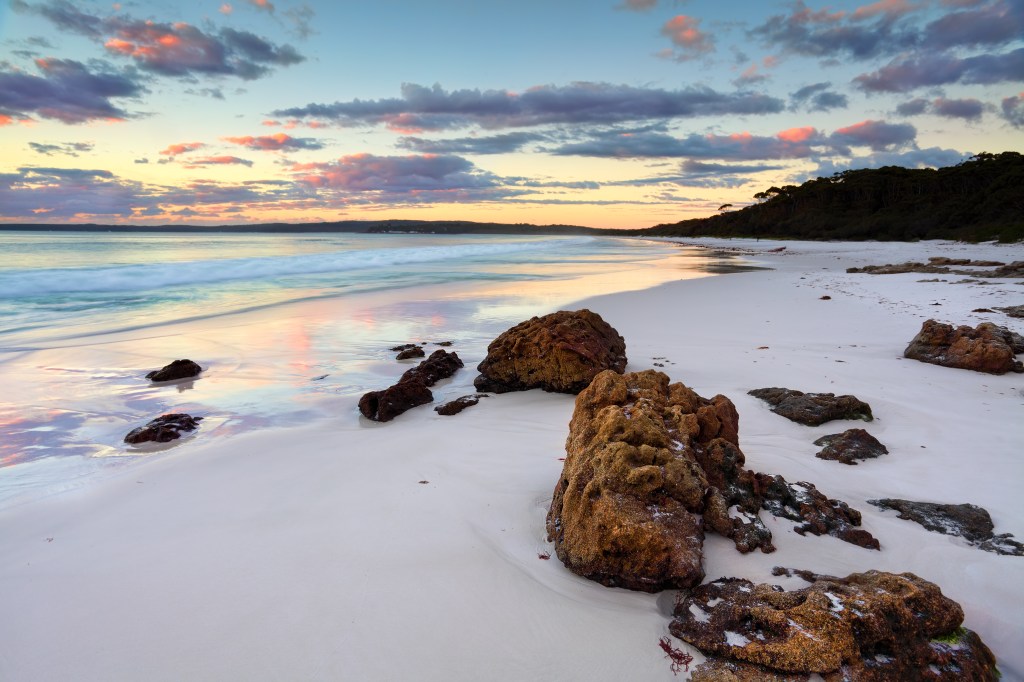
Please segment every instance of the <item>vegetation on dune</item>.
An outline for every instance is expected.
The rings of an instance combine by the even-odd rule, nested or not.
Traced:
[[[758,203],[739,210],[723,211],[713,216],[640,230],[639,234],[655,236],[698,236],[907,241],[920,239],[993,240],[1012,242],[1024,239],[1024,155],[1009,151],[998,154],[981,153],[958,165],[937,169],[912,169],[890,166],[874,169],[850,170],[811,180],[797,186],[771,187],[754,195]]]

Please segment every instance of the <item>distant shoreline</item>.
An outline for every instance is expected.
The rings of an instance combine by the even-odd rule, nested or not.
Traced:
[[[498,234],[531,235],[621,235],[639,233],[639,230],[614,230],[571,225],[549,225],[482,223],[466,221],[427,221],[405,220],[359,221],[353,220],[324,223],[265,223],[209,226],[185,225],[120,225],[85,223],[44,224],[38,223],[0,223],[0,231],[69,232],[166,233],[170,232],[189,233],[230,233],[255,234],[262,233],[285,234],[314,233],[391,234]]]

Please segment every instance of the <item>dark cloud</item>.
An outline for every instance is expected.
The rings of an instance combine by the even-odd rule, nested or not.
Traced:
[[[249,167],[253,165],[253,161],[234,156],[224,155],[218,156],[211,156],[189,159],[189,164],[185,167],[190,168],[204,167],[210,165],[243,165]]]
[[[223,92],[220,88],[189,88],[184,91],[188,94],[221,100],[225,99]]]
[[[933,110],[937,115],[949,118],[960,118],[968,120],[976,120],[981,118],[984,112],[985,108],[984,104],[976,99],[948,99],[940,97],[935,100],[932,104]]]
[[[838,162],[832,161],[823,162],[808,178],[827,176],[846,170],[868,168],[879,168],[885,166],[898,166],[908,168],[937,168],[955,165],[969,158],[972,154],[955,150],[935,147],[924,149],[915,149],[897,152],[882,152]]]
[[[335,161],[324,163],[295,164],[292,169],[300,182],[311,187],[343,190],[349,192],[407,193],[428,190],[472,190],[498,187],[500,183],[497,176],[477,168],[469,161],[460,157],[448,155],[378,156],[370,154],[357,154],[343,157]]]
[[[775,15],[750,31],[750,35],[768,47],[806,56],[825,58],[849,57],[863,59],[896,55],[902,52],[919,49],[946,51],[954,48],[1007,45],[1019,40],[1024,31],[1024,4],[1017,0],[994,0],[988,3],[966,2],[944,3],[968,8],[949,10],[942,16],[924,25],[917,22],[914,13],[927,7],[927,3],[902,0],[884,0],[860,7],[853,12],[821,10],[816,12],[799,0],[787,15]]]
[[[832,83],[824,82],[803,87],[790,94],[791,103],[790,109],[794,111],[800,109],[811,112],[847,108],[849,99],[843,94],[830,90]]]
[[[312,118],[328,119],[344,125],[381,124],[401,132],[417,133],[427,130],[457,129],[476,125],[485,128],[523,127],[553,124],[572,124],[589,123],[610,124],[631,121],[739,114],[757,114],[778,113],[783,109],[783,101],[766,95],[746,92],[721,93],[707,87],[693,86],[674,91],[597,83],[574,83],[567,86],[538,86],[519,93],[497,90],[467,90],[445,91],[438,84],[430,88],[413,84],[403,84],[401,98],[315,104],[275,111],[272,115],[289,118]]]
[[[639,133],[623,133],[609,132],[596,134],[589,140],[566,144],[553,150],[553,154],[621,158],[661,158],[684,157],[692,159],[726,159],[745,160],[807,158],[820,152],[820,147],[829,141],[815,129],[808,126],[783,131],[774,136],[759,136],[743,133],[728,135],[705,135],[691,134],[681,138],[659,132]]]
[[[0,175],[0,216],[7,218],[30,218],[34,220],[65,219],[80,217],[130,217],[140,188],[137,184],[120,182],[109,170],[42,168],[23,167],[15,174]]]
[[[436,154],[497,154],[510,153],[518,151],[528,144],[547,140],[548,136],[542,134],[525,132],[514,132],[485,137],[465,137],[453,139],[430,140],[417,137],[407,136],[400,139],[397,144],[399,147],[421,153]]]
[[[952,46],[973,47],[991,45],[1002,45],[1019,40],[1024,33],[1024,4],[1018,0],[998,0],[983,6],[962,11],[951,12],[925,26],[923,43],[927,48],[946,49]]]
[[[899,104],[896,109],[897,113],[904,116],[913,116],[923,114],[928,110],[930,104],[927,99],[920,98],[916,98],[909,101]]]
[[[838,129],[831,134],[830,140],[840,148],[847,146],[868,146],[874,151],[879,152],[902,148],[913,144],[916,138],[916,128],[909,124],[893,124],[882,121],[868,120]]]
[[[72,60],[38,59],[36,65],[43,75],[35,76],[18,71],[8,70],[0,71],[0,116],[27,119],[33,115],[70,124],[82,123],[94,120],[122,120],[129,117],[128,113],[111,102],[113,98],[136,98],[146,90],[131,77],[115,72],[94,72],[81,63]]]
[[[38,4],[30,4],[21,0],[13,0],[14,9],[41,15],[63,30],[83,35],[102,43],[109,53],[132,59],[139,68],[166,76],[184,76],[207,75],[234,76],[247,80],[256,79],[269,73],[273,67],[290,65],[303,61],[303,57],[290,45],[277,46],[252,33],[225,28],[217,33],[209,33],[184,22],[170,23],[133,19],[125,15],[99,17],[80,10],[67,0],[51,0]]]
[[[284,133],[277,133],[273,135],[257,136],[223,137],[225,141],[245,147],[249,149],[260,151],[305,150],[317,150],[323,148],[323,143],[313,138],[296,138]]]
[[[28,146],[37,153],[45,155],[63,155],[76,157],[81,153],[91,152],[94,147],[93,143],[81,142],[50,144],[45,143],[29,142]]]
[[[897,58],[877,71],[859,76],[854,79],[856,86],[867,92],[903,92],[921,87],[945,85],[955,83],[980,84],[992,84],[1002,82],[1024,82],[1024,47],[1010,52],[999,54],[986,54],[963,58],[956,57],[943,53],[928,53],[918,56]]]
[[[1001,103],[1001,110],[1003,118],[1013,126],[1019,128],[1024,128],[1024,91],[1020,95],[1012,96],[1003,99]]]
[[[789,15],[775,15],[750,31],[750,36],[757,39],[770,48],[811,57],[834,57],[843,55],[859,59],[866,59],[882,54],[891,54],[917,44],[918,38],[915,32],[904,27],[898,20],[901,15],[885,12],[857,18],[843,11],[831,12],[826,9],[818,11],[811,10],[802,0],[797,0]]]
[[[144,157],[133,160],[135,164],[147,164],[149,163],[149,159]]]

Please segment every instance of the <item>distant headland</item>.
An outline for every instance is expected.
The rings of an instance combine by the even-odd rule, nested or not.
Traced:
[[[757,203],[733,210],[731,204],[724,204],[717,215],[639,229],[604,229],[562,224],[550,225],[413,220],[349,220],[332,222],[239,224],[214,226],[0,223],[0,230],[63,231],[103,231],[129,233],[352,233],[584,235],[658,237],[746,237],[782,239],[864,241],[912,241],[926,239],[1015,242],[1024,240],[1024,154],[1008,151],[997,154],[981,153],[957,165],[936,169],[910,169],[896,166],[844,171],[795,185],[774,186],[753,195]]]

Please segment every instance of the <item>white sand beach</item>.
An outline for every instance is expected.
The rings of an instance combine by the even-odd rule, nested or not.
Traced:
[[[455,417],[441,417],[426,405],[381,425],[360,418],[353,393],[319,400],[301,425],[251,423],[220,432],[213,418],[186,442],[55,494],[10,505],[0,512],[0,681],[255,680],[677,680],[658,642],[667,635],[673,597],[607,588],[572,574],[559,562],[545,536],[545,516],[560,469],[574,396],[533,391],[492,396]],[[1024,334],[1024,320],[971,310],[1024,304],[1024,286],[1014,278],[962,284],[963,275],[848,275],[845,268],[942,256],[1008,261],[1024,259],[1021,245],[763,242],[699,240],[687,243],[740,251],[767,269],[678,281],[642,289],[623,281],[620,292],[574,302],[598,313],[626,338],[630,372],[658,367],[707,398],[720,393],[732,398],[740,414],[740,444],[750,469],[805,482],[863,512],[863,527],[881,541],[879,552],[826,537],[795,535],[792,522],[761,514],[775,537],[776,553],[740,555],[728,540],[709,533],[705,546],[706,579],[734,576],[796,588],[804,582],[770,575],[774,565],[840,576],[870,569],[914,573],[937,584],[965,609],[965,623],[995,652],[1004,680],[1024,680],[1024,558],[986,552],[871,506],[866,500],[887,497],[979,505],[990,511],[996,530],[1024,541],[1024,410],[1024,374],[997,376],[903,360],[902,351],[927,318],[972,326],[987,319]],[[173,355],[199,338],[242,347],[240,339],[273,335],[282,316],[298,315],[326,329],[339,302],[326,299],[241,316],[212,330],[201,321],[180,325],[173,336],[126,333],[123,343],[148,359]],[[872,405],[874,422],[834,422],[812,429],[777,416],[746,391],[769,386],[854,395]],[[890,454],[852,466],[814,458],[816,437],[863,426],[889,448]],[[473,392],[472,383],[488,339],[462,337],[438,319],[433,335],[462,340],[455,348],[467,366],[435,391],[447,399]],[[460,289],[416,293],[408,307],[455,304]],[[535,302],[523,306],[522,318],[553,311]],[[383,389],[407,366],[378,378]],[[698,651],[675,639],[673,644],[702,660]],[[214,383],[220,368],[195,381]]]

